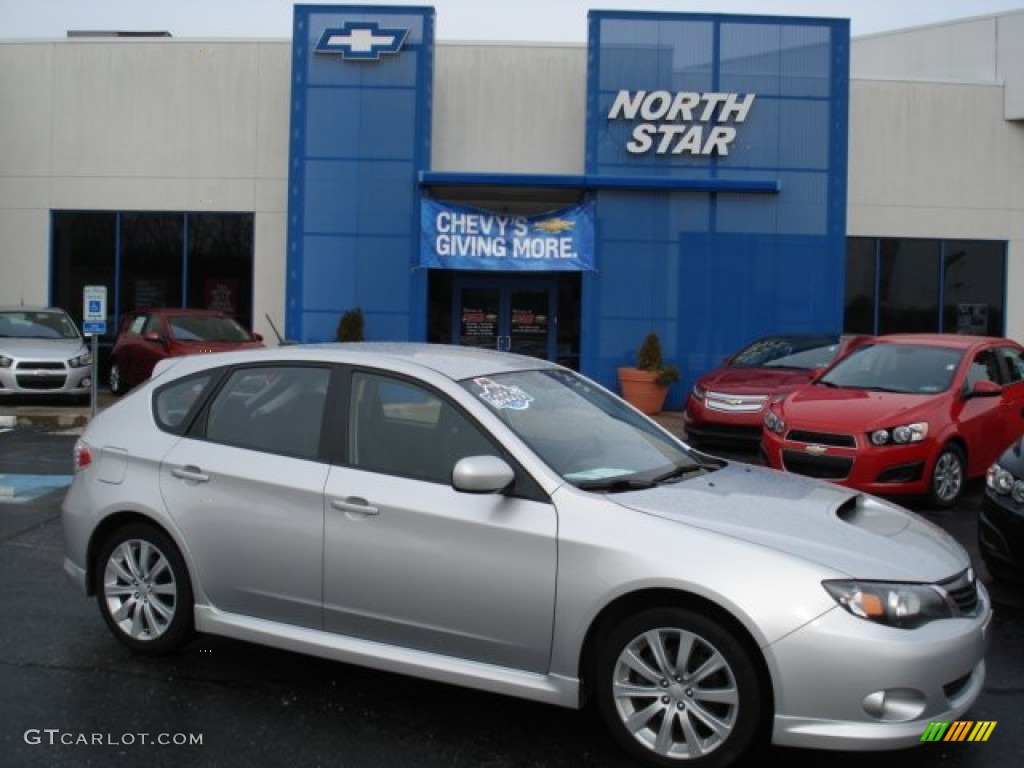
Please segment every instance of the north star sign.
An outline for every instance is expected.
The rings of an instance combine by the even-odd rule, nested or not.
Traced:
[[[755,94],[703,92],[635,91],[619,90],[607,114],[609,121],[628,120],[642,120],[633,128],[632,139],[626,145],[626,150],[632,154],[644,154],[653,152],[658,155],[728,155],[730,146],[736,137],[736,125],[745,121],[755,99]]]
[[[343,27],[326,29],[314,49],[315,53],[330,54],[339,54],[342,59],[369,60],[379,60],[382,54],[395,54],[400,50],[408,33],[408,29],[392,28],[380,28],[377,22],[354,21],[345,23]]]

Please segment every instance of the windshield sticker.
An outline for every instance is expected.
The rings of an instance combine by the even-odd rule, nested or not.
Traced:
[[[473,381],[481,390],[477,396],[496,409],[526,410],[535,399],[516,386],[502,385],[487,378],[478,378]]]
[[[605,467],[598,467],[596,468],[570,473],[563,476],[570,481],[580,481],[601,480],[609,478],[633,474],[633,470]]]

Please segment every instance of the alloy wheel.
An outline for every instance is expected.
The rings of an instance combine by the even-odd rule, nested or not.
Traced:
[[[178,586],[173,569],[166,555],[150,541],[139,539],[128,539],[117,545],[111,552],[106,562],[103,580],[103,596],[111,622],[128,637],[136,641],[152,641],[163,635],[174,620],[179,601]]]
[[[698,758],[713,751],[727,741],[737,725],[740,695],[734,672],[725,657],[707,640],[690,631],[672,627],[651,629],[638,636],[621,651],[614,668],[613,695],[617,712],[624,726],[642,746],[665,758],[686,759]]]

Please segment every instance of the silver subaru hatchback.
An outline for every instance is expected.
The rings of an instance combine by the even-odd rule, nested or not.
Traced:
[[[841,749],[889,749],[919,744],[929,722],[959,719],[982,691],[991,604],[963,549],[943,531],[896,505],[833,485],[697,453],[599,385],[555,364],[498,352],[416,344],[343,344],[234,352],[165,360],[150,381],[94,419],[75,448],[76,475],[62,507],[66,571],[84,593],[93,596],[113,636],[138,652],[156,654],[178,649],[195,630],[568,707],[592,700],[622,748],[651,765],[728,766],[765,738],[779,745]]]

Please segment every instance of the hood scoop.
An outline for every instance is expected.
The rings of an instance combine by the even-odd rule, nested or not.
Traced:
[[[884,506],[864,505],[862,496],[858,495],[847,499],[836,509],[836,515],[841,521],[852,525],[863,530],[880,536],[893,537],[905,530],[910,524],[910,518]]]

